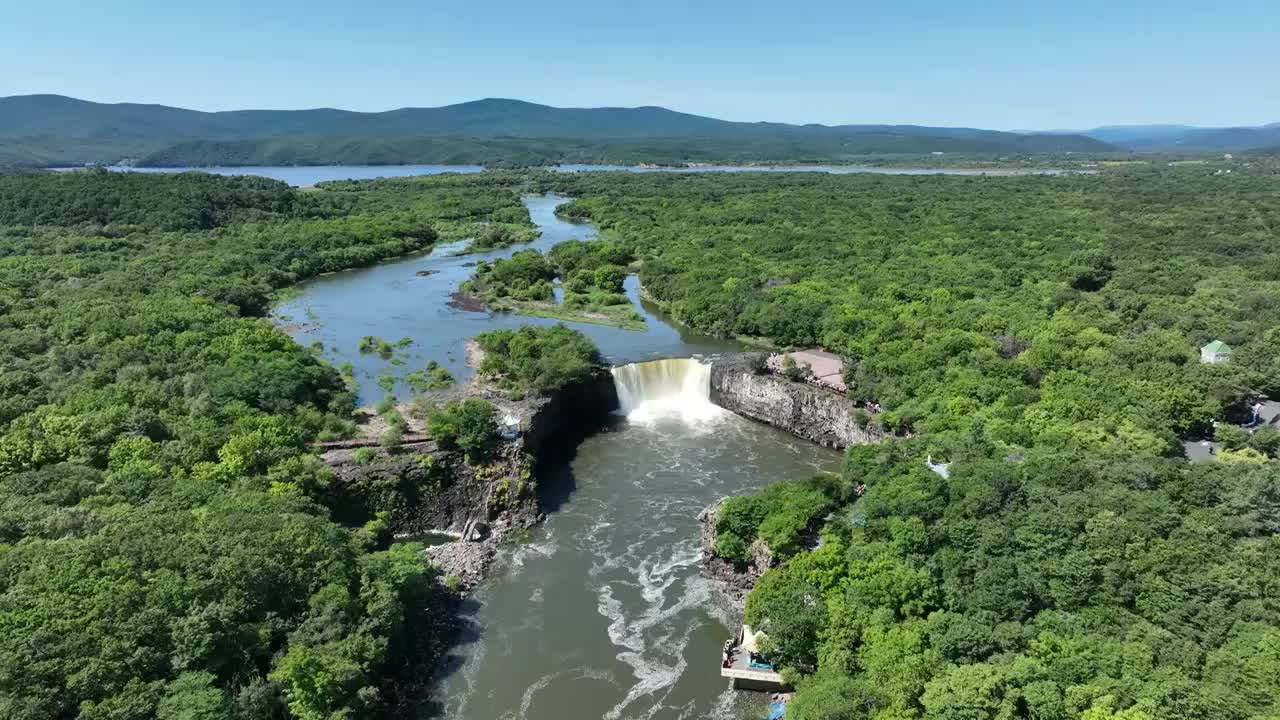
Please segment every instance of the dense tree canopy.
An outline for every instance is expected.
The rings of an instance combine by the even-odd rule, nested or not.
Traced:
[[[477,370],[513,394],[540,394],[586,378],[601,362],[599,351],[585,335],[562,324],[549,327],[524,326],[516,330],[496,330],[482,333],[475,338],[484,355]]]
[[[304,444],[321,433],[340,433],[348,424],[354,401],[338,373],[261,317],[274,291],[314,275],[426,249],[440,238],[462,238],[475,223],[506,223],[516,230],[528,227],[514,192],[451,187],[447,180],[415,192],[370,193],[353,185],[306,193],[263,179],[91,172],[0,178],[0,574],[0,715],[9,718],[279,718],[383,717],[397,699],[395,677],[408,674],[439,621],[423,601],[433,577],[414,544],[385,545],[380,527],[340,527],[321,503],[330,475]]]
[[[821,345],[850,357],[849,381],[857,398],[881,401],[888,424],[959,437],[978,432],[1002,444],[1113,447],[1178,453],[1172,433],[1207,429],[1211,421],[1256,391],[1276,388],[1280,315],[1280,251],[1274,243],[1280,218],[1274,179],[1173,170],[1163,174],[1115,174],[1085,177],[946,177],[584,174],[548,177],[546,183],[578,198],[563,212],[596,221],[609,238],[635,249],[645,290],[680,320],[702,330],[728,335],[760,336],[785,346]],[[1196,363],[1198,347],[1217,338],[1238,350],[1230,367]]]
[[[798,695],[787,713],[798,720],[861,718],[942,720],[1156,718],[1259,720],[1280,714],[1280,586],[1279,466],[1274,432],[1240,430],[1245,405],[1280,384],[1280,187],[1275,178],[1177,170],[1082,177],[580,176],[551,178],[547,184],[578,198],[564,212],[599,223],[604,237],[635,249],[646,291],[680,320],[707,332],[757,336],[783,346],[820,345],[845,355],[851,397],[883,404],[874,421],[911,432],[910,438],[850,451],[839,483],[818,494],[790,482],[727,503],[719,520],[718,551],[742,560],[751,541],[777,542],[783,562],[765,574],[747,600],[746,621],[766,633],[766,650],[777,662],[801,672]],[[1178,438],[1207,432],[1217,419],[1220,462],[1188,464]],[[796,552],[794,529],[834,507],[815,550]],[[1230,365],[1201,365],[1197,348],[1217,338],[1237,349]],[[926,456],[951,463],[949,479],[925,468]]]
[[[795,175],[502,174],[327,185],[312,193],[257,179],[93,173],[0,177],[0,713],[13,718],[381,717],[438,619],[425,609],[432,578],[413,545],[387,545],[382,526],[343,527],[323,503],[330,478],[305,443],[347,429],[353,400],[340,375],[262,318],[274,292],[312,276],[491,232],[501,242],[533,236],[516,190],[556,189],[578,197],[564,212],[596,221],[604,238],[517,260],[584,293],[615,293],[628,267],[638,266],[647,293],[681,320],[705,332],[758,337],[782,346],[821,345],[845,356],[852,398],[882,403],[874,421],[908,432],[903,439],[849,451],[842,475],[784,484],[726,506],[723,552],[737,560],[762,541],[783,561],[760,580],[745,609],[773,657],[802,676],[792,718],[1270,719],[1280,713],[1280,442],[1275,433],[1230,430],[1253,397],[1280,392],[1280,198],[1275,178],[1185,169],[1082,177],[971,178]],[[514,394],[544,391],[590,374],[600,356],[581,333],[559,326],[481,334],[482,372]],[[493,433],[491,410],[448,406],[436,421],[463,449],[483,452]],[[1220,461],[1189,464],[1178,439],[1210,431],[1217,419]],[[1236,348],[1231,364],[1202,365],[1196,349],[1216,338]],[[949,478],[925,468],[926,456],[951,463]]]

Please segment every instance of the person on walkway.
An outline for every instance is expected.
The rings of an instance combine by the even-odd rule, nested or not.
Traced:
[[[1264,405],[1260,402],[1256,402],[1252,407],[1252,419],[1250,423],[1252,425],[1261,424],[1262,420],[1262,415],[1261,415]]]

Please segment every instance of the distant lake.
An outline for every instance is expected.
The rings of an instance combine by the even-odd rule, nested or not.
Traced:
[[[261,176],[283,181],[293,186],[304,187],[327,181],[419,176],[452,173],[465,173],[469,174],[482,172],[484,167],[476,165],[396,165],[386,166],[340,165],[336,166],[292,166],[192,167],[156,168],[144,167],[111,167],[110,170],[150,173],[172,173],[196,171],[233,176]]]
[[[115,171],[154,173],[173,173],[195,171],[234,176],[250,175],[268,177],[299,187],[305,187],[328,181],[420,176],[454,173],[472,174],[483,172],[484,167],[476,165],[338,165],[334,166],[255,166],[233,167],[109,167]],[[999,176],[1093,174],[1092,170],[1035,169],[1009,168],[916,168],[826,165],[701,165],[690,167],[668,167],[566,164],[546,169],[564,172],[591,172],[620,171],[642,173],[666,172],[685,173],[715,172],[719,173],[764,172],[786,173],[807,172],[834,174],[936,175],[971,176]],[[81,168],[57,168],[66,171]]]
[[[727,173],[752,172],[810,172],[843,175],[848,174],[921,175],[990,176],[1090,174],[1094,171],[1038,168],[927,168],[825,165],[699,165],[687,167],[673,167],[565,164],[550,169],[566,172],[621,171],[641,173],[667,172],[684,173],[716,172]]]

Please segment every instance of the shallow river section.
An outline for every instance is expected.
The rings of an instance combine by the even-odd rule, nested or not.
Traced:
[[[552,325],[556,320],[511,314],[465,311],[450,306],[450,296],[469,278],[477,261],[506,257],[525,249],[547,250],[564,241],[596,237],[594,225],[567,221],[555,215],[555,208],[568,198],[550,194],[528,197],[523,201],[542,234],[535,242],[493,251],[462,255],[466,242],[439,246],[427,255],[321,277],[302,285],[300,294],[275,307],[274,315],[305,345],[320,340],[333,363],[351,362],[356,369],[361,403],[376,403],[384,392],[374,381],[381,372],[389,370],[398,376],[435,359],[461,381],[471,374],[465,364],[464,343],[480,332],[529,324]],[[637,279],[633,275],[625,281],[625,290],[648,323],[644,331],[624,330],[610,326],[585,323],[570,323],[593,339],[610,364],[623,364],[640,360],[731,351],[738,346],[727,341],[702,336],[667,322],[653,306],[641,301]],[[404,337],[413,341],[402,355],[405,366],[393,366],[375,354],[361,354],[356,351],[362,336],[376,336],[393,343]],[[400,383],[394,391],[404,399],[409,389]]]

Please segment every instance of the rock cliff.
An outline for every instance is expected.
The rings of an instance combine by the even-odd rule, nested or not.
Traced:
[[[719,583],[723,598],[728,601],[729,608],[735,615],[741,613],[746,598],[756,582],[774,563],[774,557],[765,543],[759,539],[752,545],[750,561],[741,565],[737,565],[717,555],[714,550],[716,536],[715,525],[721,509],[728,498],[722,498],[699,513],[701,552],[701,568],[703,576]]]
[[[737,414],[769,424],[826,447],[843,448],[853,445],[878,443],[888,435],[873,424],[859,421],[856,410],[846,397],[835,392],[757,370],[757,363],[749,353],[729,356],[714,361],[711,371],[710,399],[714,403]]]
[[[357,447],[336,447],[321,456],[335,473],[332,507],[341,508],[342,521],[357,525],[383,512],[394,535],[407,538],[434,532],[452,532],[471,542],[432,547],[429,552],[446,573],[457,575],[464,589],[480,582],[492,558],[497,541],[508,532],[533,526],[543,518],[535,465],[538,458],[576,444],[580,439],[601,427],[618,402],[611,375],[603,368],[585,381],[561,389],[548,396],[513,402],[480,386],[469,387],[465,394],[485,397],[498,407],[499,415],[519,419],[520,434],[503,442],[490,460],[480,464],[470,464],[460,452],[441,449],[430,438],[419,436],[394,448],[375,447],[372,459],[357,461]]]

